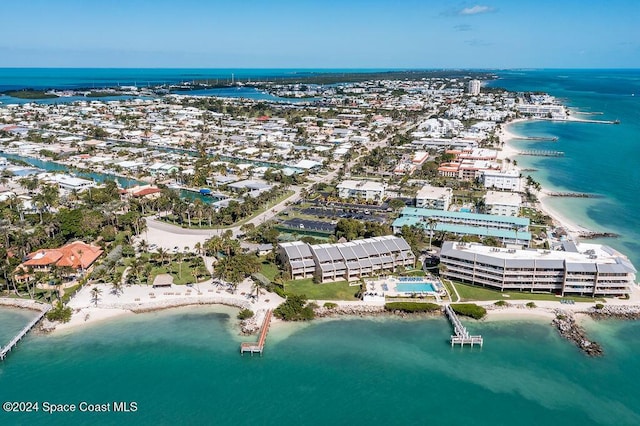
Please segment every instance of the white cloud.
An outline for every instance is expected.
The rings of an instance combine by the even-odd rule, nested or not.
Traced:
[[[480,5],[476,5],[474,6],[465,8],[459,11],[460,16],[461,15],[475,15],[479,14],[486,13],[493,11],[493,8],[492,8],[488,6]]]

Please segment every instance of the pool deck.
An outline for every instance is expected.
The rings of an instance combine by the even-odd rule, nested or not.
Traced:
[[[364,296],[363,300],[368,301],[384,301],[386,297],[398,297],[409,298],[417,296],[428,297],[434,297],[439,302],[441,297],[446,294],[444,287],[440,281],[434,277],[402,277],[389,276],[378,279],[366,281],[367,291]],[[425,284],[431,285],[436,291],[423,291],[419,290],[403,291],[398,291],[397,284],[414,284],[418,285]]]

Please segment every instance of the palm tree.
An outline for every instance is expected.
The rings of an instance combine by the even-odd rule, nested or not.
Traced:
[[[91,300],[94,304],[96,307],[99,300],[99,298],[102,292],[102,290],[96,286],[94,286],[90,292],[91,296]]]
[[[157,252],[160,258],[160,261],[161,265],[164,265],[164,259],[167,254],[167,250],[161,247],[160,246],[157,250]]]
[[[112,294],[114,294],[119,297],[122,293],[123,291],[123,287],[120,279],[116,276],[111,286],[111,290]]]
[[[518,233],[519,229],[518,225],[514,224],[512,225],[512,229],[515,233],[515,244],[518,245]]]
[[[261,294],[261,283],[257,280],[253,279],[252,291],[256,292],[255,293],[256,301],[260,300],[259,299],[259,295]]]
[[[427,219],[427,225],[429,229],[429,250],[433,249],[432,248],[432,239],[434,234],[434,230],[438,222],[435,218],[431,217],[430,217],[428,218]]]
[[[181,268],[182,270],[183,257],[182,253],[178,252],[176,254],[177,258],[177,261],[179,265],[179,275],[181,281],[182,279],[182,275]]]

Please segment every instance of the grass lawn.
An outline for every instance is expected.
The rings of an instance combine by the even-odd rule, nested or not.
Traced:
[[[77,284],[71,287],[64,289],[64,294],[62,297],[62,301],[63,303],[67,303],[71,298],[74,294],[76,290],[80,288],[81,284],[77,282]]]
[[[295,295],[305,295],[308,299],[327,300],[357,300],[355,295],[359,290],[359,286],[354,286],[350,287],[347,281],[343,281],[332,283],[315,284],[311,278],[307,279],[287,281],[285,287],[285,293]]]
[[[273,281],[274,279],[278,273],[278,268],[276,265],[265,260],[263,260],[261,264],[261,273],[270,280]]]
[[[510,291],[501,292],[497,290],[455,282],[455,286],[461,298],[461,301],[466,301],[509,300],[537,300],[558,301],[561,299],[554,294],[542,293],[537,293]],[[585,302],[604,301],[604,299],[579,296],[566,296],[562,298]]]
[[[456,294],[453,288],[452,289],[452,284],[450,284],[449,280],[442,280],[442,282],[445,287],[447,291],[450,296],[450,301],[454,302],[458,302]]]
[[[404,272],[401,276],[412,276],[410,277],[424,276],[426,275],[424,271],[420,269],[415,269],[411,270],[408,270]]]
[[[190,283],[194,283],[195,281],[192,271],[198,267],[193,265],[189,262],[183,262],[181,267],[177,261],[172,261],[172,263],[154,267],[149,276],[147,282],[148,285],[152,285],[155,278],[158,274],[169,273],[174,277],[173,283],[177,285],[184,285]],[[210,278],[208,275],[203,280]]]

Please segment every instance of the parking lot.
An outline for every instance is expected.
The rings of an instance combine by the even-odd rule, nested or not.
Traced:
[[[386,210],[384,213],[379,211],[366,209],[355,209],[323,207],[309,207],[298,210],[299,212],[305,215],[330,218],[334,220],[338,220],[342,218],[352,218],[360,220],[375,222],[384,223],[387,217]]]
[[[335,229],[335,224],[327,222],[311,220],[295,218],[283,221],[282,224],[287,227],[296,229],[314,231],[318,231],[322,232],[333,233]]]

